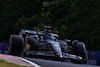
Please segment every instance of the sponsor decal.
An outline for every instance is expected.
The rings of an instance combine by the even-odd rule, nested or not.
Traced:
[[[58,46],[58,44],[53,45],[56,46]]]
[[[95,53],[94,52],[91,52],[90,56],[89,56],[90,59],[95,59]],[[92,56],[93,56],[93,57]],[[91,58],[92,57],[92,58]]]
[[[93,52],[92,51],[90,55],[89,56],[89,60],[88,58],[87,64],[89,64],[96,65],[97,63],[97,61],[95,59],[95,53]]]

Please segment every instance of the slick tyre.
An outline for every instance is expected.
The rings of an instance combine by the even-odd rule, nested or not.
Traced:
[[[74,52],[77,56],[81,56],[83,60],[86,60],[87,62],[87,54],[85,46],[86,45],[82,42],[78,42],[74,44],[73,49],[73,54]],[[78,63],[82,64],[83,62],[84,61],[72,60],[72,62],[77,63]]]
[[[22,37],[18,35],[11,35],[10,37],[8,50],[9,52],[9,54],[14,55],[15,55],[19,56],[23,50],[23,45],[24,41],[23,37]]]
[[[30,51],[34,51],[38,50],[38,43],[36,39],[30,36],[27,36],[25,41],[26,41],[25,47],[23,55],[24,56],[32,57],[32,53],[30,53]]]
[[[36,39],[30,36],[27,36],[27,41],[30,46],[30,51],[33,51],[38,50],[38,44]]]

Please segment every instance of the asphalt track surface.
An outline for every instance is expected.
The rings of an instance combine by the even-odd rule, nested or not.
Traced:
[[[42,67],[100,67],[100,66],[93,65],[83,64],[75,64],[70,62],[64,61],[65,62],[56,61],[48,60],[36,58],[22,57],[24,58],[32,61],[38,64]]]

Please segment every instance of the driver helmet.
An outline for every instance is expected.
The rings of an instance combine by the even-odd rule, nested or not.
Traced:
[[[49,35],[47,35],[43,38],[46,40],[51,40],[51,36]]]

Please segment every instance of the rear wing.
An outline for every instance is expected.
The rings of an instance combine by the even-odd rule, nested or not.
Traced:
[[[45,29],[52,29],[52,26],[44,26]]]
[[[39,34],[41,33],[38,31],[29,30],[21,29],[21,34],[27,34],[25,35],[29,34],[33,35],[32,34],[34,35]]]

